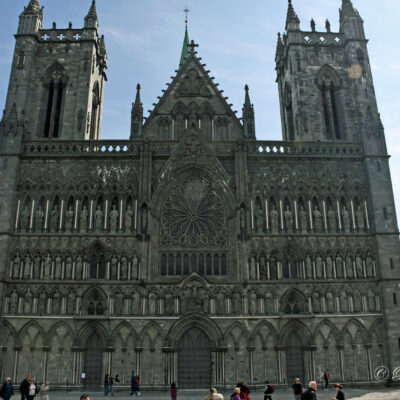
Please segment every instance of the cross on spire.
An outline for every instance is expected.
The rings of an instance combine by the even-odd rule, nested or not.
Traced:
[[[188,15],[190,11],[187,6],[183,11],[185,14],[185,23],[187,27],[188,21]]]
[[[196,47],[198,47],[200,46],[193,41],[195,40],[191,40],[190,44],[188,44],[189,49],[190,47],[190,52],[192,53],[194,52]]]

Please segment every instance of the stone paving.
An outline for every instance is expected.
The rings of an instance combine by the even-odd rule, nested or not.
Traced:
[[[361,389],[350,389],[344,390],[347,399],[358,400],[400,400],[400,389],[392,389],[378,390],[374,388],[373,390]],[[207,394],[207,390],[201,391],[188,391],[182,390],[178,392],[178,400],[192,400],[196,399],[203,400]],[[139,398],[145,400],[171,400],[168,392],[143,392]],[[79,400],[81,393],[75,392],[66,393],[64,392],[55,392],[50,394],[50,400],[54,399]],[[273,396],[273,400],[277,399],[286,400],[294,400],[289,390],[277,390]],[[322,390],[318,391],[317,396],[318,400],[332,400],[334,393],[333,389],[326,391]],[[125,400],[134,398],[122,392],[115,392],[114,397],[120,400]],[[262,391],[251,392],[251,400],[263,400],[263,395]],[[89,392],[91,400],[97,400],[105,397],[103,393],[99,392],[91,393]],[[224,399],[229,400],[230,398],[230,392],[224,392]],[[18,399],[17,395],[12,399]]]

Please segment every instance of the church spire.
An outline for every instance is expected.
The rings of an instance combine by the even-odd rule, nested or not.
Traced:
[[[353,16],[358,14],[353,5],[351,0],[342,0],[341,14],[345,14]]]
[[[355,39],[365,39],[365,35],[363,25],[363,21],[360,15],[356,9],[355,9],[351,0],[342,0],[342,6],[340,10],[340,32],[344,33],[348,38]]]
[[[35,34],[38,30],[42,28],[43,10],[40,6],[39,0],[30,0],[28,6],[24,7],[24,11],[19,16],[20,22],[19,20],[18,34]]]
[[[40,4],[39,0],[30,0],[30,1],[27,7],[25,7],[24,13],[40,13],[41,11]]]
[[[88,13],[84,20],[85,22],[84,26],[85,28],[94,29],[98,29],[98,19],[96,7],[96,1],[94,0],[92,0],[92,3]]]
[[[132,105],[131,120],[131,133],[130,138],[133,139],[139,137],[141,137],[142,133],[143,117],[143,106],[141,100],[140,91],[141,87],[138,83],[135,101]]]
[[[288,9],[287,14],[286,25],[285,29],[287,32],[290,31],[296,31],[300,30],[300,21],[294,9],[292,4],[292,0],[288,0]]]
[[[250,100],[249,92],[249,88],[247,84],[245,86],[245,100],[242,111],[243,124],[244,130],[244,134],[245,138],[255,138],[255,126],[254,107]]]
[[[180,61],[179,65],[182,66],[189,55],[189,50],[188,46],[190,42],[189,40],[188,29],[188,14],[190,10],[186,7],[184,11],[186,15],[185,20],[185,34],[183,44]]]
[[[276,51],[275,60],[278,61],[278,60],[283,53],[284,51],[284,46],[282,40],[281,35],[282,34],[278,33],[278,37]]]

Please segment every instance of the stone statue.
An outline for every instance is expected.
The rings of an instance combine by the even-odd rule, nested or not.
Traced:
[[[42,291],[39,295],[38,304],[38,313],[41,315],[45,314],[46,311],[47,313],[47,300],[46,293]]]
[[[130,206],[129,204],[127,207],[127,209],[125,212],[125,232],[131,232],[132,228],[133,213],[131,204]]]
[[[269,262],[270,270],[270,279],[273,280],[277,280],[278,278],[278,268],[277,261],[275,257],[271,257]]]
[[[114,233],[117,231],[118,225],[118,221],[119,213],[117,209],[116,210],[116,205],[114,204],[110,213],[110,224],[111,232]]]
[[[265,296],[265,311],[267,315],[273,315],[274,313],[274,301],[273,297],[271,293],[267,293]]]
[[[74,292],[70,292],[68,295],[67,308],[67,313],[70,315],[75,315],[76,297]]]
[[[271,232],[275,234],[279,232],[279,215],[274,204],[272,204],[271,207],[270,218],[271,228]]]
[[[139,278],[139,260],[135,252],[132,259],[132,264],[131,279],[134,280],[138,280]]]
[[[310,25],[311,27],[311,31],[314,32],[316,31],[316,24],[314,19],[311,19]]]
[[[330,232],[335,233],[337,232],[336,213],[333,208],[331,205],[328,211],[328,218],[329,228]]]
[[[125,280],[128,278],[128,262],[127,258],[125,254],[124,253],[121,259],[120,270],[120,279]]]
[[[321,279],[324,278],[323,269],[323,261],[320,255],[319,254],[316,258],[316,275],[317,279]]]
[[[57,292],[55,292],[53,296],[51,307],[51,313],[55,315],[59,315],[60,313],[60,309],[61,303],[60,294]]]
[[[232,299],[233,313],[236,315],[241,315],[242,313],[242,300],[241,295],[237,292],[235,292],[232,297]]]
[[[331,33],[331,25],[328,19],[326,19],[325,25],[327,33]]]
[[[88,228],[88,220],[89,214],[86,206],[84,205],[81,211],[80,218],[80,232],[86,232]]]
[[[358,232],[364,232],[365,230],[365,224],[364,213],[361,207],[359,206],[358,205],[356,212],[356,222],[358,230]]]
[[[41,271],[41,261],[42,263],[41,257],[39,253],[38,252],[35,256],[33,264],[33,278],[36,279],[40,279]]]
[[[314,230],[317,232],[322,232],[322,215],[317,205],[314,206],[313,214],[314,226]]]
[[[44,223],[44,218],[45,214],[40,204],[36,212],[35,221],[35,232],[41,232],[43,231]]]
[[[301,228],[302,233],[306,233],[307,231],[308,224],[307,221],[307,214],[305,210],[303,205],[301,205],[299,212],[299,217]]]
[[[333,261],[331,256],[329,254],[326,259],[326,268],[327,278],[333,278],[334,274],[333,273]]]
[[[44,274],[43,272],[44,277],[46,280],[50,280],[52,275],[52,260],[49,253],[48,253],[45,258],[44,263]]]
[[[83,260],[81,254],[79,253],[76,259],[75,272],[75,278],[76,280],[80,280],[83,279]]]
[[[28,252],[25,257],[24,263],[23,276],[24,279],[30,279],[31,273],[31,260],[30,255]]]
[[[312,297],[312,305],[313,313],[320,313],[321,311],[320,296],[318,292],[313,292]]]
[[[343,312],[348,312],[348,301],[347,294],[343,289],[340,294],[340,311]]]
[[[69,206],[66,212],[66,218],[65,227],[67,232],[71,232],[73,228],[74,220],[74,212],[72,206]]]
[[[21,260],[19,252],[17,252],[15,256],[13,261],[12,276],[13,279],[19,279],[20,275],[21,264]]]
[[[260,276],[261,280],[267,280],[268,276],[267,275],[267,270],[266,259],[264,255],[265,254],[261,254],[259,261]]]
[[[116,280],[118,276],[118,260],[115,253],[113,253],[110,264],[110,276],[111,280]]]
[[[313,271],[312,262],[311,258],[309,254],[307,254],[305,263],[306,269],[306,278],[308,279],[312,279],[313,277]]]
[[[123,303],[124,297],[122,292],[118,292],[115,297],[114,302],[114,314],[117,315],[122,315],[123,313]]]
[[[147,233],[148,219],[148,212],[146,207],[142,207],[141,214],[141,229],[143,234],[145,234]]]
[[[328,313],[332,313],[335,312],[335,308],[334,299],[333,293],[330,291],[328,291],[326,295],[326,299],[327,311]]]
[[[353,262],[351,257],[349,253],[348,255],[347,253],[345,261],[346,267],[346,274],[348,279],[350,279],[354,277],[353,266]]]
[[[357,288],[354,292],[354,311],[357,312],[361,312],[362,310],[362,301],[360,292]]]
[[[51,210],[50,225],[50,231],[52,232],[56,232],[58,231],[59,217],[60,213],[59,215],[58,205],[54,205],[54,207],[52,211]]]
[[[368,308],[370,312],[372,312],[376,311],[376,304],[375,295],[374,291],[370,288],[368,292]]]
[[[350,233],[350,220],[349,213],[346,207],[347,206],[343,206],[342,210],[342,214],[343,228],[345,232],[346,233]]]
[[[65,270],[64,279],[72,279],[72,265],[73,263],[71,255],[69,255],[66,257],[65,266]]]
[[[374,275],[373,259],[372,258],[370,254],[368,252],[366,259],[366,264],[367,276],[369,277],[373,277]]]
[[[256,264],[256,260],[254,254],[251,254],[251,256],[249,262],[249,276],[250,280],[256,280],[257,278]]]
[[[252,290],[249,294],[248,300],[249,302],[249,314],[253,315],[257,314],[257,308],[258,310],[257,303],[257,294],[253,291]]]
[[[164,300],[164,311],[166,315],[173,315],[174,313],[174,309],[173,304],[174,306],[174,300],[172,295],[170,291],[168,289],[165,293]]]
[[[290,209],[289,205],[286,205],[286,209],[284,214],[285,222],[286,229],[288,233],[292,233],[293,231],[293,222],[294,220],[292,212]]]
[[[141,309],[141,298],[139,293],[135,291],[132,296],[132,314],[135,315],[140,315],[142,314]]]
[[[22,212],[20,222],[20,226],[22,231],[28,231],[29,227],[30,217],[30,211],[27,205],[26,204]]]
[[[263,222],[264,218],[263,211],[261,205],[257,205],[259,206],[256,206],[255,215],[256,228],[256,232],[260,234],[263,233],[263,226],[264,226]]]
[[[28,289],[25,295],[24,302],[24,314],[30,314],[32,309],[32,303],[33,297],[30,289],[28,287]]]
[[[103,227],[103,212],[100,205],[98,205],[95,214],[95,230],[98,232],[102,231]]]
[[[55,261],[55,274],[54,274],[55,279],[61,279],[62,275],[62,259],[60,253],[57,253]]]
[[[337,253],[336,260],[336,274],[337,278],[343,278],[344,274],[343,273],[343,260],[339,253],[338,255]]]
[[[225,313],[225,296],[223,291],[221,290],[219,290],[217,294],[216,301],[216,311],[218,315],[224,315]]]
[[[357,277],[360,278],[364,277],[363,262],[363,261],[359,253],[357,253],[356,260],[355,265],[356,263],[356,267]]]
[[[18,305],[19,297],[17,292],[14,288],[10,296],[10,313],[12,314],[16,314],[18,311]]]

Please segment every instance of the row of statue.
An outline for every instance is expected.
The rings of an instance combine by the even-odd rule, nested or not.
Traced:
[[[253,252],[248,261],[249,280],[256,280],[297,279],[327,279],[325,278],[338,279],[342,278],[351,279],[370,278],[375,277],[375,272],[374,261],[372,257],[368,252],[364,259],[358,252],[354,258],[349,253],[344,257],[339,253],[334,257],[329,254],[323,259],[321,254],[313,258],[307,253],[304,261],[297,261],[292,257],[284,257],[284,259],[279,259],[273,255],[268,258],[262,253],[257,259]]]
[[[19,220],[19,227],[21,232],[33,231],[36,233],[51,232],[49,233],[65,232],[69,233],[75,231],[85,233],[89,231],[102,232],[108,231],[112,233],[122,232],[129,233],[134,232],[137,228],[137,223],[132,205],[128,204],[126,209],[123,214],[123,218],[120,219],[120,213],[116,204],[112,205],[106,220],[103,204],[97,204],[91,218],[90,212],[85,204],[80,209],[76,218],[74,209],[72,205],[68,206],[62,216],[58,205],[54,205],[47,218],[47,224],[45,223],[46,215],[45,211],[42,205],[38,206],[31,221],[31,207],[26,203],[21,213]],[[147,229],[147,210],[145,206],[141,211],[141,232],[145,233]]]
[[[329,206],[326,216],[326,224],[319,205],[315,204],[311,214],[306,210],[303,204],[300,204],[297,216],[292,210],[289,204],[286,204],[282,217],[282,222],[280,219],[280,214],[275,204],[271,203],[269,208],[268,217],[268,228],[266,223],[264,210],[260,202],[256,202],[254,213],[254,233],[261,234],[268,232],[275,234],[282,232],[290,233],[297,232],[303,233],[312,232],[320,233],[325,232],[335,233],[340,232],[348,233],[352,232],[351,215],[345,205],[341,206],[341,217],[339,222],[337,211],[334,210],[333,206]],[[366,216],[361,206],[357,206],[355,213],[356,232],[365,232],[366,228]],[[245,216],[241,214],[241,225],[245,224]],[[241,213],[244,214],[243,208]]]
[[[52,294],[48,294],[43,290],[33,294],[29,287],[23,294],[14,288],[9,295],[6,304],[6,310],[9,314],[74,315],[174,315],[192,312],[221,315],[241,315],[246,314],[253,315],[298,314],[348,312],[375,312],[380,310],[379,300],[375,291],[371,287],[367,292],[362,294],[358,288],[347,291],[343,288],[338,294],[329,289],[323,295],[316,289],[307,297],[296,292],[284,295],[279,299],[272,293],[258,293],[254,290],[250,290],[245,294],[235,291],[229,295],[221,291],[214,293],[203,287],[186,287],[179,296],[170,291],[160,295],[152,290],[145,296],[136,291],[128,296],[120,291],[111,295],[107,299],[95,290],[83,296],[78,295],[72,290],[67,294],[60,294],[57,290]]]
[[[135,252],[131,258],[124,254],[119,258],[114,252],[108,262],[105,258],[95,255],[86,262],[80,252],[74,259],[71,254],[65,255],[58,253],[52,257],[49,252],[44,258],[39,252],[32,256],[28,251],[23,257],[17,251],[12,262],[11,271],[10,275],[12,279],[22,279],[49,280],[54,279],[59,280],[64,279],[68,280],[97,279],[126,280],[130,279],[135,280],[139,279],[140,260]],[[107,262],[110,266],[107,275]]]

